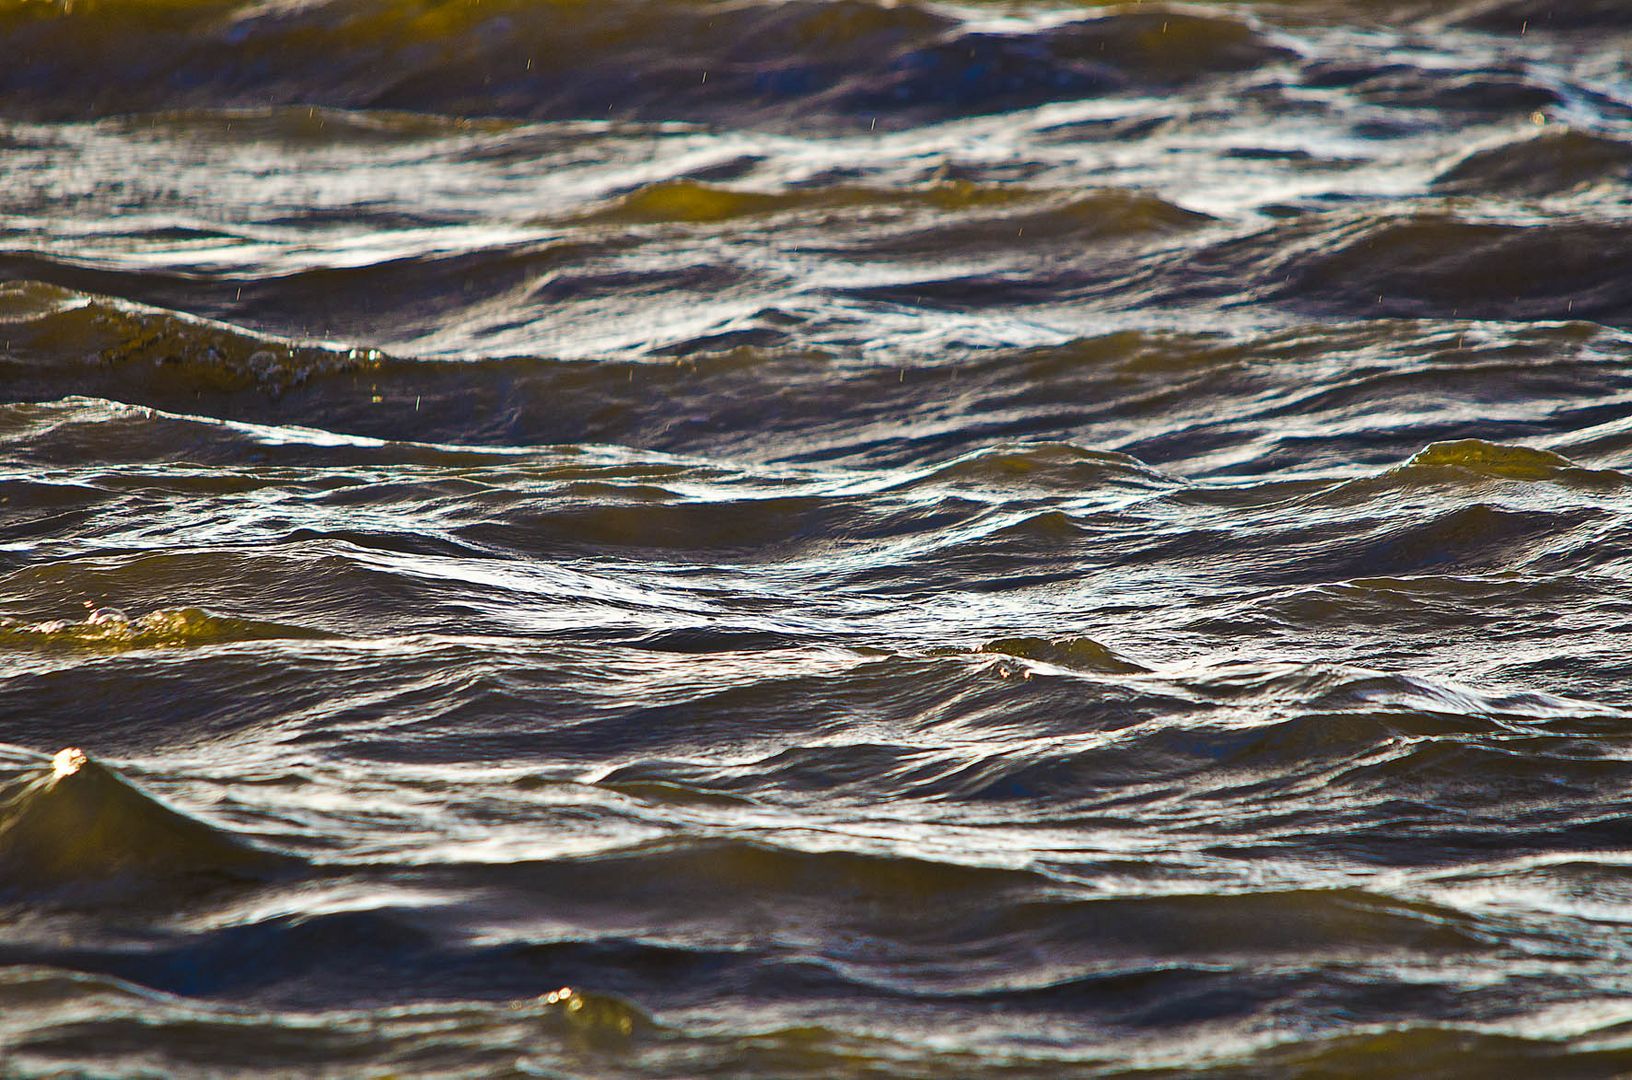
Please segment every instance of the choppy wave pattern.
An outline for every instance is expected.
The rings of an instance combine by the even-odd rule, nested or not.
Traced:
[[[1601,0],[1024,5],[722,0],[616,3],[27,0],[0,8],[0,436],[0,1070],[31,1074],[940,1077],[1434,1075],[1614,1076],[1632,1072],[1625,933],[1632,920],[1632,682],[1632,335],[1628,12]]]

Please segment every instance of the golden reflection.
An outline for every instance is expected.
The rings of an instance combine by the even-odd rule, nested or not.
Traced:
[[[69,747],[61,750],[55,754],[52,760],[53,772],[53,779],[61,779],[78,773],[81,768],[88,763],[88,757],[82,749],[75,747]]]

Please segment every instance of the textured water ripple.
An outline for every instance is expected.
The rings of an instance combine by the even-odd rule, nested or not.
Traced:
[[[1631,521],[1632,301],[1625,286],[1632,101],[1622,69],[1632,23],[1618,2],[1268,0],[1195,6],[716,0],[610,4],[30,0],[1,5],[0,357],[0,1059],[20,1075],[992,1076],[1620,1075],[1632,1070],[1627,981]]]

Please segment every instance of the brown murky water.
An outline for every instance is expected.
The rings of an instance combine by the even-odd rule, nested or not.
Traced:
[[[1610,1076],[1632,1074],[1632,188],[1632,4],[1605,1],[893,4],[862,0],[0,0],[0,991],[0,1075],[573,1077]]]

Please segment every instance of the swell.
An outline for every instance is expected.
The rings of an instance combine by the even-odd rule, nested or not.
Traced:
[[[263,881],[288,867],[292,859],[251,846],[229,833],[178,812],[129,784],[123,777],[72,747],[10,779],[0,798],[0,865],[4,870],[6,900],[53,898],[77,903],[146,900],[215,886]]]
[[[1517,0],[1486,0],[1470,5],[1461,15],[1460,22],[1464,25],[1495,32],[1511,32],[1516,25],[1524,31],[1532,27],[1542,31],[1624,31],[1632,27],[1632,20],[1625,8],[1609,0],[1566,0],[1537,9]]]
[[[1588,319],[1624,326],[1632,314],[1619,283],[1625,276],[1623,227],[1618,221],[1562,218],[1535,224],[1467,220],[1442,210],[1411,214],[1310,216],[1264,233],[1225,242],[1199,254],[1185,272],[1195,280],[1158,290],[1176,300],[1209,296],[1238,302],[1268,299],[1309,314],[1349,318],[1466,319],[1533,321]]]
[[[1632,142],[1569,128],[1562,128],[1520,141],[1510,142],[1472,152],[1435,178],[1433,185],[1438,190],[1459,194],[1495,194],[1540,196],[1576,191],[1595,185],[1623,182],[1632,174]]]
[[[1615,1075],[1627,1070],[1626,1028],[1606,1009],[1606,1018],[1560,1039],[1527,1033],[1523,1016],[1496,1028],[1453,1023],[1378,1024],[1343,1033],[1259,1039],[1225,1047],[1206,1040],[1142,1041],[1140,1064],[1123,1066],[1109,1046],[1090,1063],[1068,1060],[1044,1047],[998,1050],[981,1047],[929,1050],[883,1035],[858,1032],[836,1023],[790,1023],[765,1030],[721,1035],[700,1024],[691,1029],[658,1028],[658,1041],[681,1047],[688,1069],[698,1076],[897,1077],[925,1080],[948,1074],[997,1075],[1013,1080],[1045,1080],[1078,1070],[1101,1078],[1176,1075],[1202,1068],[1221,1078],[1289,1077],[1315,1072],[1350,1073],[1378,1069],[1397,1074],[1428,1066],[1449,1073],[1464,1069],[1493,1074],[1518,1065],[1539,1073],[1588,1076]],[[140,1008],[147,1015],[140,1021],[115,1014],[100,1019],[41,1024],[15,1043],[21,1067],[106,1071],[138,1064],[162,1072],[218,1072],[250,1069],[268,1060],[308,1063],[314,1068],[361,1058],[413,1062],[424,1069],[552,1069],[563,1072],[655,1057],[637,1041],[612,1058],[605,1041],[580,1037],[558,1003],[517,1003],[521,1008],[430,1005],[405,1016],[400,1009],[333,1010],[317,1014],[326,1026],[316,1031],[308,1019],[174,1001],[151,993],[140,995],[112,980],[56,977],[47,1000],[62,1000],[93,988],[114,1014]],[[29,981],[18,977],[13,994],[23,998],[47,980]],[[1124,1048],[1141,1037],[1135,1030],[1116,1041]]]
[[[527,997],[567,984],[663,1003],[670,1011],[706,1001],[780,1001],[858,995],[865,1000],[967,999],[1024,1011],[1082,1010],[1113,1023],[1149,1023],[1178,978],[1172,966],[1184,960],[1207,982],[1273,956],[1287,971],[1257,980],[1231,1011],[1253,1012],[1264,1002],[1296,991],[1297,971],[1345,956],[1381,967],[1389,954],[1423,951],[1446,957],[1482,953],[1489,945],[1452,909],[1346,889],[1278,889],[1208,895],[1177,892],[1100,896],[1032,872],[718,842],[641,848],[590,858],[391,870],[401,883],[442,890],[457,882],[457,910],[505,912],[478,942],[448,930],[436,909],[387,903],[296,918],[277,916],[149,941],[141,947],[6,948],[10,962],[41,963],[118,976],[167,993],[284,1004],[303,993],[306,1007],[446,1000],[481,1001]],[[1006,944],[1022,938],[1040,944],[1030,963],[1009,963]],[[781,927],[779,947],[758,939],[753,927],[773,915]],[[672,915],[662,932],[642,930],[665,911]],[[555,932],[530,929],[547,912]]]
[[[1381,673],[1334,674],[1314,665],[1296,669],[1147,670],[1083,641],[1042,648],[1004,640],[962,656],[838,661],[819,652],[726,652],[675,657],[633,648],[610,660],[604,644],[512,640],[500,662],[476,640],[420,640],[410,649],[281,649],[272,668],[260,671],[248,654],[200,654],[166,682],[189,690],[170,718],[174,732],[222,733],[256,724],[315,750],[343,745],[350,759],[404,768],[467,760],[526,761],[531,747],[550,746],[549,759],[595,777],[595,784],[664,814],[677,806],[803,805],[887,798],[999,814],[1078,814],[1109,825],[1122,807],[1142,805],[1147,820],[1248,832],[1276,819],[1281,845],[1326,843],[1319,821],[1332,814],[1359,823],[1386,806],[1387,830],[1352,829],[1351,847],[1379,859],[1410,858],[1411,837],[1432,836],[1438,846],[1484,843],[1502,812],[1513,818],[1500,834],[1515,846],[1603,843],[1595,801],[1625,779],[1614,710],[1526,695],[1501,696]],[[88,687],[119,687],[119,669],[80,668],[63,673]],[[336,679],[368,686],[367,699],[324,705]],[[5,697],[40,700],[52,684],[43,677],[9,686]],[[126,732],[124,738],[174,738],[162,729]],[[734,759],[722,762],[713,748],[731,739]],[[1434,811],[1439,802],[1460,807],[1454,820]],[[1573,793],[1567,801],[1552,793],[1564,782]]]
[[[1618,415],[1612,401],[1626,377],[1613,361],[1621,336],[1582,324],[1499,331],[1389,322],[1359,327],[1302,327],[1239,341],[1201,334],[1123,332],[1031,349],[975,349],[948,357],[889,362],[844,359],[819,351],[744,347],[682,359],[585,362],[530,358],[432,362],[308,345],[168,312],[41,285],[8,285],[4,396],[16,402],[78,394],[189,414],[280,426],[297,425],[386,440],[484,445],[595,443],[803,462],[862,460],[884,466],[948,459],[1013,440],[1058,441],[1129,454],[1145,463],[1206,475],[1405,459],[1429,442],[1569,433]],[[1292,441],[1259,430],[1276,416],[1298,410],[1343,421]],[[1523,388],[1516,405],[1474,417],[1469,410],[1495,393]],[[1411,393],[1448,407],[1399,411]]]
[[[1373,477],[1339,485],[1307,500],[1311,504],[1333,505],[1353,497],[1372,498],[1387,490],[1407,491],[1440,485],[1467,490],[1475,485],[1508,482],[1548,482],[1590,490],[1612,491],[1632,481],[1632,477],[1618,470],[1586,468],[1560,453],[1531,447],[1493,443],[1478,439],[1463,439],[1431,443],[1402,464]]]
[[[320,636],[300,628],[216,616],[199,608],[159,609],[131,618],[117,609],[103,608],[91,612],[84,620],[53,620],[31,623],[0,616],[0,650],[37,651],[74,650],[117,652],[135,649],[174,648],[226,642],[242,642]]]
[[[858,117],[912,121],[1006,109],[1133,88],[1147,90],[1262,66],[1286,55],[1243,22],[1176,11],[1118,12],[1073,23],[1005,33],[973,29],[931,8],[847,0],[770,5],[714,2],[660,4],[423,6],[380,0],[360,6],[310,1],[273,10],[223,0],[197,6],[131,2],[12,6],[0,26],[27,62],[13,66],[0,85],[7,111],[59,117],[184,107],[292,103],[474,115],[566,118],[721,119],[854,125]]]
[[[1149,815],[1236,833],[1272,829],[1283,849],[1324,842],[1320,817],[1335,815],[1360,825],[1386,807],[1387,826],[1348,841],[1371,859],[1411,861],[1412,838],[1432,837],[1434,850],[1500,835],[1517,848],[1544,849],[1551,843],[1542,823],[1562,808],[1547,792],[1566,782],[1575,792],[1569,817],[1582,845],[1601,827],[1591,804],[1627,775],[1612,733],[1617,712],[1575,703],[1486,695],[1408,677],[1320,670],[1159,672],[1125,681],[1104,675],[1019,659],[961,669],[895,662],[815,679],[761,684],[634,713],[636,720],[687,724],[685,736],[611,740],[645,760],[616,767],[597,783],[661,802],[666,791],[720,794],[742,799],[887,798],[1000,808],[1031,817],[1042,806],[1055,821],[1066,812],[1108,827],[1131,804]],[[898,741],[860,742],[814,717],[764,733],[764,749],[729,765],[698,760],[703,742],[722,727],[698,726],[698,717],[794,710],[802,700],[868,722],[873,732],[893,732]],[[1458,820],[1446,820],[1435,807],[1457,805]],[[1272,792],[1284,800],[1279,811],[1264,804]],[[1507,828],[1491,833],[1503,813],[1512,815]],[[1108,673],[1139,676],[1122,663]]]
[[[1112,189],[1088,193],[954,180],[898,189],[849,186],[804,187],[772,192],[735,189],[688,180],[670,180],[646,185],[576,219],[576,223],[603,226],[655,224],[714,225],[779,218],[781,229],[798,222],[822,229],[825,235],[804,250],[851,252],[877,257],[900,258],[956,251],[961,257],[987,249],[1022,248],[1033,253],[1043,246],[1148,240],[1189,231],[1211,222],[1210,216],[1185,209],[1148,193]],[[863,233],[864,239],[849,244],[832,237],[841,224]]]
[[[1259,1040],[1246,1047],[1200,1047],[1186,1043],[1149,1047],[1139,1065],[1124,1068],[1109,1056],[1091,1066],[1067,1061],[1045,1049],[994,1051],[979,1049],[925,1051],[887,1037],[854,1032],[833,1024],[795,1024],[723,1038],[700,1030],[680,1035],[688,1067],[704,1078],[774,1074],[794,1077],[887,1076],[926,1080],[954,1071],[968,1075],[1000,1075],[1013,1080],[1046,1080],[1074,1068],[1092,1068],[1094,1076],[1134,1078],[1204,1068],[1220,1078],[1294,1076],[1312,1071],[1351,1072],[1377,1068],[1399,1073],[1427,1065],[1449,1072],[1464,1068],[1496,1073],[1517,1063],[1540,1072],[1589,1076],[1624,1073],[1628,1060],[1624,1028],[1610,1020],[1562,1040],[1525,1034],[1517,1022],[1511,1033],[1458,1024],[1380,1025],[1348,1034]],[[605,1064],[606,1055],[572,1038],[540,1044],[531,1008],[517,1015],[498,1010],[428,1006],[419,1016],[404,1018],[391,1009],[365,1013],[368,1024],[359,1031],[355,1011],[323,1014],[333,1023],[319,1038],[308,1024],[274,1017],[143,1001],[156,1015],[144,1023],[115,1018],[44,1027],[19,1043],[19,1059],[25,1067],[103,1070],[139,1062],[160,1071],[217,1071],[249,1068],[268,1059],[323,1062],[369,1056],[455,1071],[475,1065],[499,1073],[524,1061],[528,1068],[572,1069]],[[135,1002],[135,994],[109,998],[112,1002]]]
[[[1090,276],[1112,281],[1142,267],[1143,252],[1205,227],[1214,220],[1141,191],[1033,188],[958,180],[896,187],[837,184],[761,190],[670,178],[529,223],[518,238],[498,245],[433,227],[404,231],[382,259],[361,265],[331,241],[315,252],[280,236],[274,273],[249,274],[234,263],[189,265],[184,251],[156,266],[113,245],[93,259],[24,251],[0,254],[0,277],[43,282],[84,293],[105,294],[241,326],[258,333],[361,343],[401,351],[487,357],[539,349],[599,356],[609,351],[681,354],[724,351],[736,345],[775,346],[821,338],[826,326],[844,326],[843,298],[905,296],[934,303],[969,302],[969,287],[935,279],[949,255],[958,265],[1007,267],[1045,251],[1059,252],[1065,264],[1056,275],[1021,289],[1043,299],[1067,297],[1088,272],[1076,269],[1091,251],[1102,263]],[[797,261],[865,259],[908,283],[832,290],[832,297],[811,296],[790,273],[751,273],[730,250],[746,243],[777,245]],[[667,335],[633,327],[655,304],[666,312]],[[140,244],[153,242],[151,231],[136,233]]]
[[[541,280],[616,251],[619,243],[605,239],[597,243],[526,242],[447,254],[408,255],[359,267],[307,267],[273,275],[121,268],[116,260],[97,266],[35,253],[18,252],[0,255],[0,277],[52,285],[78,292],[109,295],[212,320],[225,320],[252,332],[359,341],[413,343],[445,333],[448,324],[467,320],[488,305],[525,303]]]
[[[88,266],[33,253],[7,256],[5,271],[76,290],[82,307],[95,290],[177,309],[166,317],[131,306],[101,313],[122,338],[166,337],[153,321],[192,312],[252,334],[337,338],[422,353],[482,358],[531,352],[578,358],[708,356],[744,347],[793,353],[852,353],[874,339],[857,337],[860,312],[918,323],[926,313],[965,315],[971,328],[989,320],[1038,319],[1061,327],[1044,337],[1064,341],[1086,301],[1108,315],[1167,305],[1179,311],[1273,309],[1285,320],[1440,320],[1458,332],[1472,322],[1627,324],[1623,226],[1614,220],[1560,214],[1521,223],[1471,219],[1443,209],[1410,214],[1305,213],[1271,228],[1220,239],[1205,218],[1147,194],[1117,191],[1061,202],[1056,192],[948,185],[878,191],[825,208],[832,191],[799,194],[731,191],[681,183],[642,188],[626,200],[575,220],[564,237],[345,268],[304,267],[253,281],[231,274]],[[861,282],[800,285],[790,261],[857,259],[871,262]],[[14,343],[50,325],[42,285],[13,282]],[[767,276],[718,247],[721,228],[737,242],[781,244],[784,267]],[[765,201],[793,216],[775,225],[759,220]],[[951,329],[923,346],[967,347]],[[671,255],[630,261],[660,239]],[[701,235],[648,235],[666,223]],[[1522,175],[1546,184],[1545,167],[1524,165]],[[656,303],[666,314],[653,326],[640,315]],[[1465,348],[1468,334],[1459,332],[1438,348]],[[276,364],[260,380],[288,379]]]

